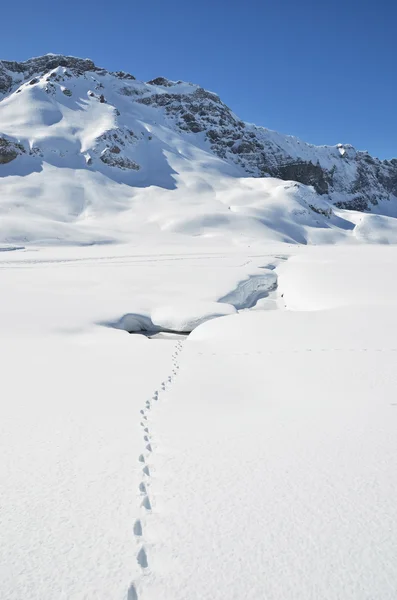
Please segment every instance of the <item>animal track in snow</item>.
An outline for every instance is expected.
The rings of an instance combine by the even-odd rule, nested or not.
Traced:
[[[146,495],[143,500],[141,506],[145,508],[146,510],[150,511],[152,508],[150,500],[148,496]]]
[[[139,565],[144,569],[148,568],[148,564],[147,555],[144,547],[142,547],[139,551],[137,555],[137,560]]]
[[[182,348],[182,343],[178,342],[172,355],[172,370],[165,380],[161,382],[160,389],[155,390],[150,399],[146,399],[143,407],[140,411],[141,418],[140,422],[143,432],[144,451],[139,455],[138,460],[142,465],[142,473],[143,479],[139,484],[139,495],[141,499],[141,507],[147,517],[152,510],[152,502],[149,494],[150,490],[150,485],[151,471],[147,462],[153,452],[152,437],[150,431],[149,417],[154,407],[153,401],[157,403],[161,398],[161,395],[165,392],[174,381],[179,369],[178,358],[180,352]],[[133,533],[139,545],[136,557],[138,563],[143,570],[149,569],[149,564],[146,547],[144,541],[142,520],[138,517],[133,524]],[[128,589],[127,600],[138,600],[138,595],[135,583],[132,583]]]
[[[142,536],[142,524],[140,519],[137,519],[134,524],[133,528],[133,532],[135,536],[140,537]]]
[[[138,596],[135,585],[133,584],[131,584],[128,590],[127,596],[127,600],[138,600]]]

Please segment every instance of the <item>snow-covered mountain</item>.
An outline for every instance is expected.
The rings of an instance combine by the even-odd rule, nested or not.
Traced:
[[[1,286],[0,335],[0,600],[397,600],[396,426],[397,248],[352,242],[397,242],[396,164],[374,159],[349,147],[316,147],[241,121],[213,94],[191,84],[158,79],[145,84],[124,73],[109,73],[87,60],[51,55],[21,63],[0,62],[0,264]]]
[[[213,93],[190,83],[170,81],[161,77],[145,83],[124,72],[110,72],[96,66],[91,60],[50,54],[23,62],[0,61],[0,239],[3,243],[60,242],[86,243],[130,240],[134,233],[174,232],[195,235],[226,235],[239,242],[258,237],[291,242],[331,242],[348,237],[373,241],[393,241],[397,236],[397,160],[379,160],[348,145],[317,146],[242,121]]]

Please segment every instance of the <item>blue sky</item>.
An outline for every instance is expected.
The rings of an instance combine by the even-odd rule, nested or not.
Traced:
[[[196,2],[177,0],[121,0],[114,2],[99,0],[71,0],[61,3],[51,0],[20,0],[2,5],[2,33],[0,39],[0,58],[21,60],[51,52],[92,58],[97,64],[111,70],[125,70],[144,80],[159,76],[192,81],[216,92],[243,119],[286,133],[290,133],[316,144],[350,143],[381,158],[397,157],[397,122],[395,117],[397,102],[395,59],[397,55],[397,3],[392,0],[344,0],[340,2],[317,0],[245,0],[203,0]]]

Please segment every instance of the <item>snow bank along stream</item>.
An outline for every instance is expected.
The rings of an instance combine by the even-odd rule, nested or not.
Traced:
[[[176,304],[161,306],[146,314],[140,313],[127,313],[118,320],[113,322],[104,323],[104,325],[124,330],[130,333],[138,333],[150,337],[162,334],[187,335],[204,322],[223,316],[234,314],[240,311],[255,308],[270,308],[270,306],[259,305],[259,300],[268,299],[277,289],[277,276],[275,271],[276,265],[269,264],[262,268],[264,273],[251,275],[237,283],[236,287],[215,301],[180,302]]]

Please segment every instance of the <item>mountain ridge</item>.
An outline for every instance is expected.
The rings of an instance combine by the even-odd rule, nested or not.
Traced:
[[[84,170],[133,189],[152,186],[172,190],[179,186],[192,187],[184,175],[194,171],[195,191],[200,180],[200,190],[212,185],[210,173],[215,179],[224,177],[264,179],[263,186],[273,188],[272,179],[299,184],[298,195],[310,197],[309,210],[327,218],[338,209],[372,212],[394,217],[397,210],[397,159],[380,160],[347,144],[315,146],[290,136],[242,121],[215,93],[194,84],[158,77],[144,83],[125,71],[112,72],[97,66],[92,60],[69,56],[49,54],[22,62],[0,60],[0,177],[11,182],[16,190],[20,182],[17,177],[36,177],[44,171],[48,177],[49,168],[74,170],[76,176],[85,177],[80,171]],[[90,194],[83,183],[82,206],[92,205],[86,199]],[[215,199],[219,196],[214,182],[212,193]]]

